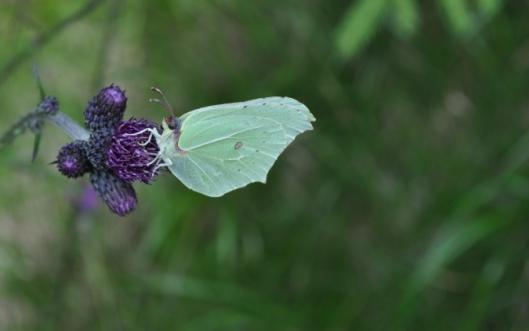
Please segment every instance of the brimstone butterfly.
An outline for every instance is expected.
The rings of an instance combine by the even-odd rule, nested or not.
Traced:
[[[313,128],[311,124],[316,119],[304,104],[287,97],[268,97],[248,101],[210,106],[191,111],[178,118],[172,116],[163,120],[161,133],[154,129],[149,129],[155,139],[160,150],[156,159],[160,163],[158,167],[165,167],[188,188],[210,197],[219,197],[231,191],[245,186],[253,182],[266,182],[267,174],[280,154],[299,134]]]

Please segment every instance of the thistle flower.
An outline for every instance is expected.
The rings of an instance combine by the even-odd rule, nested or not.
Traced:
[[[105,165],[109,169],[118,177],[127,182],[141,181],[146,184],[151,182],[156,175],[156,165],[155,158],[159,151],[159,149],[155,141],[145,129],[154,128],[155,124],[149,121],[141,119],[130,119],[130,120],[119,123],[115,131],[110,145],[106,153],[106,158]]]
[[[131,183],[137,181],[148,183],[152,181],[157,174],[155,170],[157,165],[156,156],[159,150],[154,139],[150,139],[150,134],[144,129],[156,127],[152,122],[137,119],[123,120],[123,115],[126,107],[127,99],[124,91],[117,86],[111,85],[102,89],[89,103],[84,113],[85,119],[85,124],[90,131],[89,141],[76,141],[62,147],[57,158],[58,170],[64,175],[71,178],[76,178],[86,173],[90,173],[90,182],[97,193],[107,205],[111,211],[121,216],[125,215],[134,210],[137,204],[136,194]]]

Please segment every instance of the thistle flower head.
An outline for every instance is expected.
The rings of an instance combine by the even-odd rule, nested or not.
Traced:
[[[156,156],[159,150],[155,141],[148,130],[157,127],[152,123],[146,120],[131,119],[126,121],[122,120],[127,101],[124,91],[117,86],[111,85],[102,89],[89,103],[84,113],[86,126],[90,131],[89,141],[75,142],[64,146],[59,154],[58,161],[59,171],[66,176],[76,178],[89,171],[90,175],[90,182],[97,193],[107,205],[111,211],[121,216],[125,215],[134,210],[137,204],[136,194],[131,183],[137,180],[146,183],[151,182],[156,175]]]
[[[106,160],[105,165],[110,170],[118,177],[127,182],[140,181],[146,183],[150,183],[156,175],[156,170],[157,163],[155,159],[159,151],[159,149],[151,133],[146,130],[156,128],[155,124],[149,121],[140,119],[131,119],[119,123],[112,136],[112,140],[106,152]]]
[[[60,172],[65,176],[72,178],[77,178],[90,171],[92,167],[87,158],[85,150],[87,143],[83,141],[75,141],[62,147],[59,152],[57,158],[57,167]]]

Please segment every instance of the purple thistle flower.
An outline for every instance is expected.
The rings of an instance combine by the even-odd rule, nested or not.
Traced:
[[[84,141],[75,141],[62,147],[59,152],[57,158],[57,166],[59,171],[64,175],[70,178],[76,178],[81,176],[90,171],[92,167],[87,158],[85,150],[85,146],[88,144]]]
[[[134,210],[137,204],[136,194],[131,182],[140,181],[147,183],[151,182],[157,174],[155,158],[159,150],[155,140],[148,141],[150,137],[150,132],[138,133],[147,128],[156,128],[155,124],[145,120],[132,119],[127,121],[122,120],[127,101],[124,91],[117,86],[111,85],[102,89],[98,94],[88,105],[84,113],[86,126],[90,129],[90,136],[88,141],[70,143],[61,149],[57,161],[59,170],[63,175],[73,178],[78,177],[87,172],[90,172],[90,181],[95,190],[113,213],[123,216]]]
[[[155,141],[150,132],[143,130],[157,127],[154,123],[141,119],[131,119],[119,123],[115,131],[110,145],[106,153],[106,167],[112,171],[115,175],[126,182],[141,181],[147,184],[153,180],[157,173],[156,168],[158,162],[154,162],[159,150]]]

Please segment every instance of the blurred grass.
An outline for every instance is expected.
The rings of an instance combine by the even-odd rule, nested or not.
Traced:
[[[190,192],[169,175],[150,186],[138,186],[139,210],[124,220],[113,216],[102,206],[92,214],[80,215],[73,205],[85,183],[65,180],[48,164],[67,138],[52,127],[46,128],[37,164],[30,165],[32,139],[28,135],[1,152],[0,174],[0,330],[526,330],[529,320],[529,223],[528,139],[529,43],[528,4],[495,0],[419,2],[410,0],[358,1],[273,1],[107,0],[96,11],[63,30],[31,59],[39,63],[46,90],[59,98],[63,110],[80,121],[85,104],[102,84],[114,82],[124,86],[129,96],[128,115],[160,120],[164,112],[148,102],[150,85],[162,87],[179,113],[205,105],[272,95],[288,95],[306,103],[318,119],[315,130],[300,137],[278,161],[265,185],[255,184],[219,199],[209,199]],[[31,44],[31,40],[80,8],[79,2],[26,0],[0,2],[0,66]],[[38,96],[28,60],[0,85],[1,130],[37,104]]]

